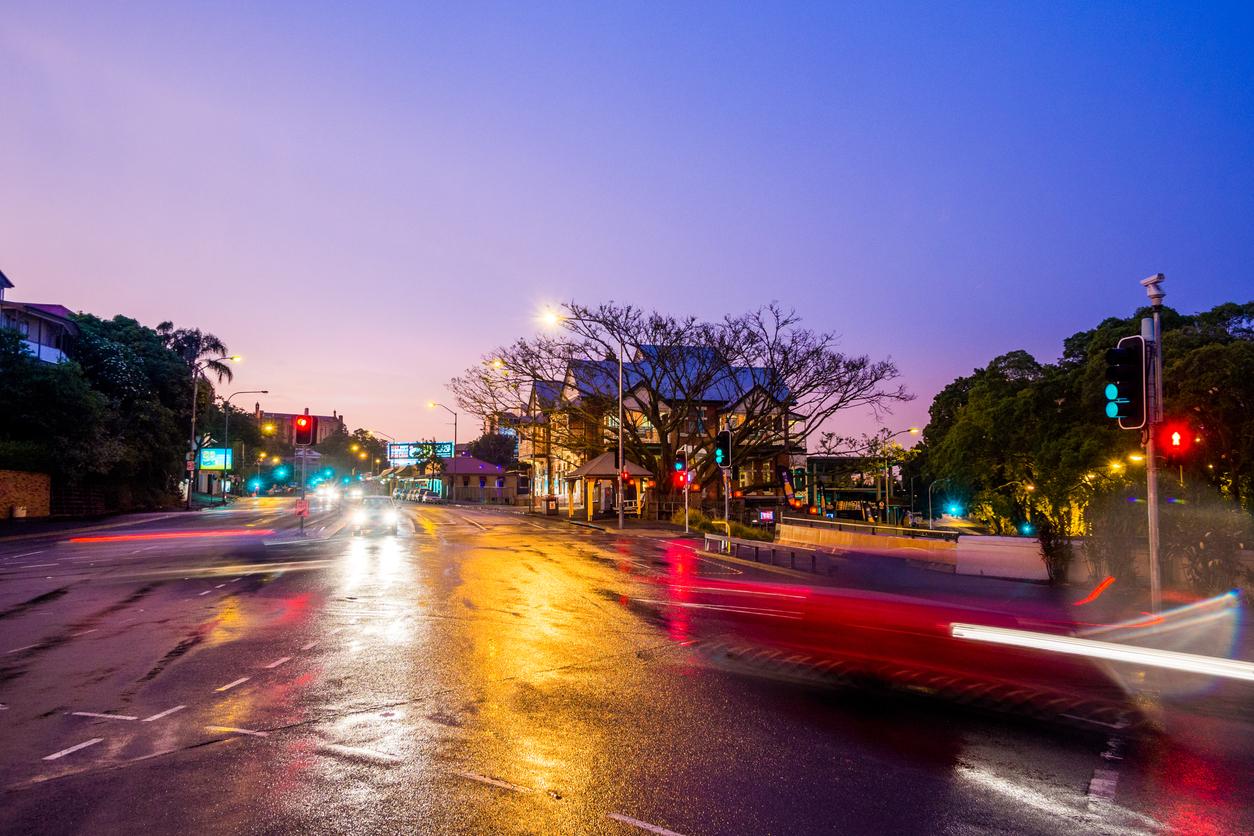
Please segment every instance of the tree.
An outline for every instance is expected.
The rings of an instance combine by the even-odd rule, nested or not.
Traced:
[[[470,455],[487,462],[501,466],[508,467],[517,463],[517,439],[515,435],[507,433],[486,433],[469,443],[468,448]]]
[[[612,447],[617,434],[617,359],[621,350],[624,360],[624,445],[627,458],[647,467],[664,490],[672,490],[669,473],[680,443],[694,443],[690,458],[698,482],[716,481],[712,452],[717,416],[733,415],[733,465],[781,452],[781,435],[788,449],[804,449],[805,440],[818,432],[825,421],[843,410],[865,407],[880,411],[911,396],[893,382],[899,373],[893,363],[838,352],[836,335],[801,328],[799,316],[774,304],[713,323],[608,303],[593,307],[572,302],[564,306],[563,336],[519,340],[485,355],[484,360],[448,384],[463,410],[492,421],[518,421],[526,412],[528,423],[542,422],[555,445],[585,459]],[[558,387],[562,395],[551,404],[538,405],[532,393],[537,382]]]

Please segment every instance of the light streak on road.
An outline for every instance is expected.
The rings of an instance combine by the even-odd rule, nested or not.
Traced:
[[[950,629],[951,635],[956,638],[1013,646],[1181,671],[1254,682],[1254,664],[1227,659],[1064,636],[1038,633],[1013,629],[954,623]]]

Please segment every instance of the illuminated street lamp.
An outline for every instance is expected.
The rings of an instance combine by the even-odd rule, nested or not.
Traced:
[[[229,441],[230,402],[236,395],[245,394],[268,394],[268,390],[243,390],[232,393],[223,400],[224,424],[224,431],[223,446],[226,451],[226,456],[231,458],[231,449]],[[226,495],[227,491],[224,485],[222,504],[226,505]],[[226,470],[225,468],[227,463],[224,460],[224,484],[229,484],[225,478]]]
[[[617,430],[618,452],[616,472],[618,508],[618,528],[623,530],[625,502],[623,473],[626,465],[624,454],[624,427],[623,384],[624,346],[622,335],[618,334],[619,349],[617,354],[618,368],[618,417]],[[541,313],[540,319],[547,327],[555,327],[565,321],[585,322],[591,324],[598,324],[585,318],[565,316],[550,308]],[[585,503],[591,508],[589,497],[585,497]]]
[[[434,401],[428,401],[428,408],[432,409],[437,407],[441,408],[450,413],[453,417],[454,436],[453,441],[453,456],[456,457],[457,453],[457,422],[458,416],[457,412],[442,404]]]
[[[243,357],[239,355],[224,355],[204,359],[193,362],[191,366],[193,381],[193,388],[191,404],[191,424],[190,441],[191,467],[189,471],[188,487],[186,501],[186,509],[191,510],[191,499],[195,484],[198,471],[196,433],[197,406],[199,377],[210,363],[225,361],[235,363],[242,363]],[[199,356],[202,349],[202,336],[198,333],[195,356]]]

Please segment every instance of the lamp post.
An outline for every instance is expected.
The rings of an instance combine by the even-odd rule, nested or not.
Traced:
[[[618,394],[618,421],[617,425],[618,463],[616,476],[618,507],[618,527],[621,531],[624,527],[624,509],[625,505],[623,471],[625,466],[624,451],[624,392],[623,388],[624,342],[621,334],[618,334],[617,372]],[[543,316],[545,323],[552,326],[559,324],[563,321],[572,321],[599,324],[585,318],[563,316],[554,311],[547,311]],[[590,501],[585,496],[585,502]]]
[[[454,445],[453,450],[453,459],[457,454],[457,425],[458,413],[441,403],[428,401],[428,409],[439,407],[450,413],[453,417],[454,436],[453,441]]]
[[[245,394],[268,394],[268,390],[242,390],[232,393],[223,400],[224,422],[224,436],[223,445],[226,451],[226,455],[233,459],[229,442],[229,432],[230,402],[236,395]],[[224,484],[222,504],[226,505],[226,489]],[[224,477],[227,472],[226,463],[224,460]]]
[[[909,428],[892,433],[884,437],[882,442],[885,446],[884,461],[884,517],[887,518],[889,511],[889,502],[891,499],[891,485],[890,462],[887,449],[887,443],[896,437],[907,434],[913,435],[917,435],[921,434],[921,429],[917,427],[909,427]]]
[[[935,480],[928,486],[928,507],[929,515],[928,526],[929,530],[934,528],[933,520],[932,497],[933,490],[937,484],[946,483],[950,480],[947,478],[943,478],[941,479]]]
[[[198,472],[196,432],[196,425],[199,377],[209,363],[224,360],[235,363],[241,362],[243,358],[238,355],[224,355],[192,361],[191,366],[193,386],[191,405],[191,424],[189,445],[191,458],[191,466],[188,470],[188,488],[185,507],[187,511],[191,509],[191,498]],[[199,357],[203,342],[203,337],[198,333],[196,347],[196,357]]]

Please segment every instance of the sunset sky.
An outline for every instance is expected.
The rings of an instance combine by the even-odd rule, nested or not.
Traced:
[[[269,409],[345,413],[350,423],[404,438],[452,435],[426,401],[452,398],[443,384],[493,346],[536,331],[535,312],[554,301],[617,301],[715,319],[774,300],[801,310],[809,327],[842,333],[845,351],[894,358],[916,399],[886,419],[893,430],[924,422],[933,393],[1001,352],[1024,348],[1049,361],[1068,335],[1143,304],[1142,277],[1164,271],[1169,304],[1189,312],[1254,295],[1254,4],[1187,6],[1100,3],[874,4],[534,4],[110,3],[0,3],[0,269],[17,285],[10,298],[209,329],[246,358],[233,389],[270,388]],[[869,417],[852,414],[836,427],[848,433],[874,429]]]

